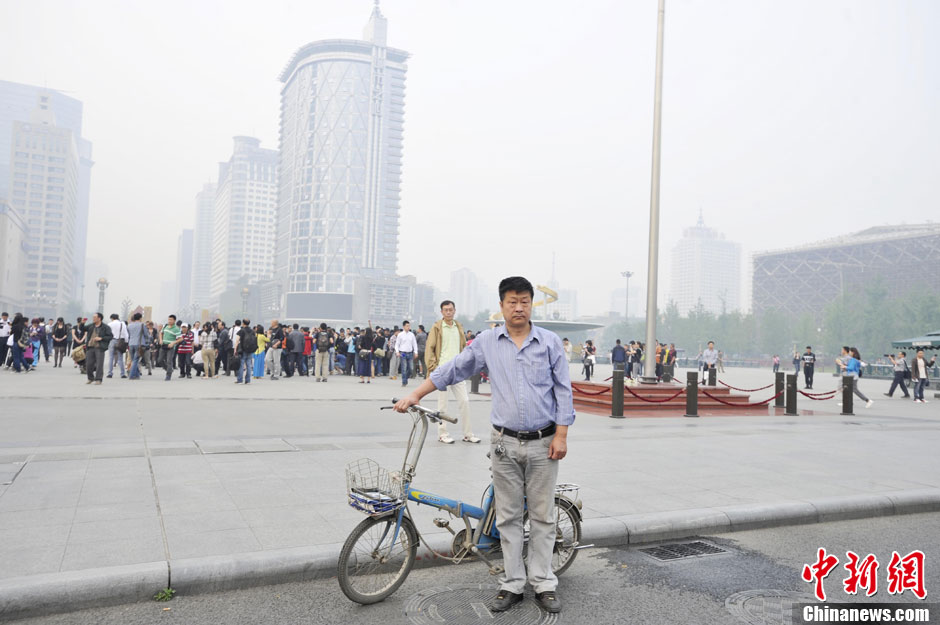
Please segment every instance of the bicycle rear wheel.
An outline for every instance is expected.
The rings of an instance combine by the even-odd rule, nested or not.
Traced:
[[[366,518],[353,530],[345,542],[339,558],[337,576],[341,589],[350,600],[365,605],[380,602],[395,592],[406,579],[416,560],[418,543],[417,530],[409,517],[403,516],[400,532],[393,545],[396,522],[396,515],[379,518]]]
[[[575,547],[581,542],[581,525],[580,516],[575,508],[575,504],[565,497],[555,497],[554,511],[556,522],[556,535],[552,558],[552,571],[557,577],[570,567],[578,552]],[[523,556],[527,561],[530,528],[528,516],[528,511],[525,511],[523,521],[524,547]]]

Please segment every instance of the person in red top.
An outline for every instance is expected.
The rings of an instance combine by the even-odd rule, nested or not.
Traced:
[[[188,324],[184,323],[181,326],[180,344],[177,347],[178,363],[180,374],[180,379],[188,378],[192,378],[191,369],[192,371],[192,357],[194,349],[194,334],[190,329]]]
[[[310,327],[303,327],[302,330],[304,338],[304,346],[301,375],[309,376],[309,371],[313,364],[311,360],[313,352],[313,338],[310,332]]]

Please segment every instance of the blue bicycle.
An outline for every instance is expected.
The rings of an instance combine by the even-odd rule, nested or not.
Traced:
[[[457,424],[456,418],[418,406],[412,406],[408,412],[413,422],[401,472],[389,472],[370,459],[357,460],[346,467],[346,475],[349,505],[368,515],[349,535],[340,553],[337,575],[341,589],[348,598],[360,604],[378,603],[394,593],[406,579],[416,561],[419,540],[433,553],[456,564],[475,557],[485,562],[493,575],[501,573],[503,569],[491,561],[500,551],[499,533],[496,524],[493,484],[487,487],[480,507],[412,488],[412,482],[428,431],[428,422],[438,423],[442,420]],[[555,493],[556,538],[552,561],[553,573],[559,575],[569,568],[580,548],[582,516],[578,485],[558,484]],[[450,519],[434,519],[436,527],[447,529],[453,536],[450,555],[437,553],[421,538],[409,510],[409,502],[442,510],[463,521],[464,527],[456,531],[450,527]],[[528,519],[524,518],[524,538],[528,540]]]

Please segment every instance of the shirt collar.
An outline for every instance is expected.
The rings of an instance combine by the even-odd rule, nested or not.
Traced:
[[[524,347],[532,341],[541,342],[541,337],[540,335],[541,329],[530,321],[530,332],[522,346]],[[512,340],[507,331],[505,322],[500,326],[498,326],[496,330],[497,334],[497,339],[502,336]]]

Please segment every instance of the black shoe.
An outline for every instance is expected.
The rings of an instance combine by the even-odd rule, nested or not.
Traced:
[[[515,604],[520,602],[524,599],[524,594],[518,594],[503,590],[500,590],[490,607],[491,611],[496,612],[505,612]]]
[[[536,597],[543,609],[550,613],[559,613],[561,610],[561,603],[556,594],[555,591],[545,591],[547,592],[537,593]]]
[[[891,398],[892,396],[891,394],[887,393],[883,393],[884,396]]]
[[[113,378],[112,377],[112,374],[108,374],[106,377],[109,379]]]

